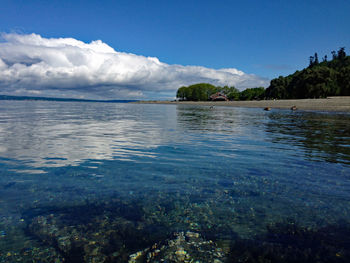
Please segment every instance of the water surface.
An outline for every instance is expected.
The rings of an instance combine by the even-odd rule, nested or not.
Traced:
[[[168,238],[173,232],[194,230],[209,239],[234,242],[239,239],[253,239],[264,234],[271,225],[292,223],[307,229],[317,229],[341,224],[347,226],[350,221],[350,114],[303,112],[293,112],[286,110],[274,110],[266,112],[260,109],[174,105],[153,105],[108,103],[25,101],[0,101],[0,247],[2,262],[7,262],[15,254],[25,262],[26,255],[36,254],[42,260],[55,254],[69,262],[74,262],[74,254],[78,255],[80,261],[90,262],[86,259],[103,255],[108,259],[95,262],[125,261],[126,255],[147,247],[157,241]],[[88,247],[97,244],[98,252]],[[78,246],[80,252],[74,252]]]

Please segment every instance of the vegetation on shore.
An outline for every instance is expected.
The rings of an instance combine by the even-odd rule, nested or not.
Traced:
[[[181,100],[194,101],[206,101],[210,100],[210,96],[218,92],[222,93],[222,94],[226,95],[227,99],[232,100],[245,100],[260,99],[264,97],[265,91],[264,87],[254,88],[250,88],[245,90],[241,92],[233,86],[232,87],[224,86],[225,87],[216,86],[206,83],[201,83],[188,86],[184,86],[178,89],[177,94],[177,98]]]
[[[302,70],[294,73],[285,77],[281,76],[272,80],[269,87],[266,89],[262,87],[256,88],[249,88],[241,92],[234,87],[220,87],[205,83],[201,83],[179,88],[177,92],[177,98],[181,100],[196,101],[209,101],[211,95],[219,92],[225,95],[230,100],[276,99],[294,99],[317,98],[324,98],[328,96],[350,96],[350,56],[346,55],[344,46],[337,51],[331,51],[332,59],[328,60],[327,54],[322,59],[320,63],[317,52],[309,58],[309,66]]]
[[[285,77],[280,76],[280,77],[272,80],[269,87],[266,90],[265,97],[269,98],[288,99],[319,98],[324,98],[328,96],[350,96],[350,56],[346,56],[345,48],[340,48],[338,52],[332,51],[332,60],[328,61],[327,54],[323,57],[322,62],[319,62],[318,55],[317,53],[310,57],[310,62],[308,67]]]

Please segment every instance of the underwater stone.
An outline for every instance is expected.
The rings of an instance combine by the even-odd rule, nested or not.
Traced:
[[[189,231],[185,233],[184,232],[174,233],[174,239],[166,240],[155,244],[149,248],[130,255],[128,263],[147,262],[167,262],[171,263],[188,262],[213,262],[218,263],[226,261],[226,254],[212,241],[203,239],[199,233]]]

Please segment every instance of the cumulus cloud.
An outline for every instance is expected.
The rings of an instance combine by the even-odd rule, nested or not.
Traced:
[[[269,83],[266,79],[231,68],[221,69],[214,69],[198,66],[169,65],[161,62],[156,58],[115,51],[112,47],[98,40],[87,43],[71,38],[44,38],[37,34],[22,35],[18,34],[2,34],[0,45],[0,92],[8,94],[33,94],[71,96],[78,96],[92,98],[137,98],[153,94],[174,94],[178,87],[206,81],[215,85],[233,85],[240,89],[259,86],[265,86]]]

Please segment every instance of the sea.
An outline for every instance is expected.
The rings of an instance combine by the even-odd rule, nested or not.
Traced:
[[[265,111],[260,108],[214,107],[190,105],[174,105],[64,101],[29,101],[1,100],[0,105],[0,262],[206,262],[204,254],[215,247],[217,255],[216,262],[349,262],[350,242],[350,113],[278,110]],[[192,237],[198,238],[189,242]]]

